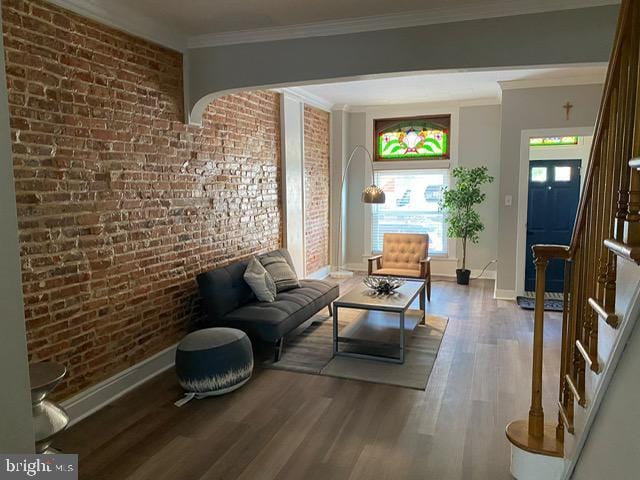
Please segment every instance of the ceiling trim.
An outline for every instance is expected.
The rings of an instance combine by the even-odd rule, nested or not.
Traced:
[[[429,25],[434,24],[517,15],[618,4],[621,0],[565,0],[560,3],[556,0],[493,0],[480,5],[476,3],[467,3],[454,6],[444,6],[433,8],[427,11],[415,11],[403,13],[373,16],[322,22],[227,32],[203,34],[190,37],[187,42],[188,48],[214,47],[238,44],[274,41],[290,39],[336,35]]]
[[[501,100],[497,97],[483,97],[474,99],[448,100],[438,100],[423,102],[403,102],[388,104],[354,105],[345,105],[345,110],[351,113],[360,113],[375,112],[386,109],[409,106],[419,108],[444,108],[453,107],[457,108],[479,106],[486,106],[501,105]]]
[[[295,87],[295,89],[288,87],[272,89],[281,93],[290,95],[303,103],[327,112],[331,111],[334,105],[329,101],[321,97],[311,93],[300,87]]]
[[[563,77],[551,78],[527,79],[500,81],[498,83],[502,91],[507,90],[547,87],[585,85],[604,84],[606,76],[606,70],[601,73],[596,73],[585,75]]]
[[[90,1],[82,0],[46,0],[50,3],[88,18],[133,35],[180,52],[185,52],[187,48],[187,36],[167,24],[153,21],[129,8],[115,6],[111,4],[106,8]]]

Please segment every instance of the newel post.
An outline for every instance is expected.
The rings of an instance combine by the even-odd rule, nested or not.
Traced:
[[[548,261],[547,257],[536,256],[534,261],[536,268],[536,281],[535,300],[533,344],[532,381],[531,406],[529,412],[529,434],[534,437],[542,437],[544,434],[544,413],[542,403],[543,359],[544,315],[545,284]]]
[[[532,365],[531,386],[531,400],[528,419],[514,420],[507,425],[505,433],[511,444],[511,472],[514,477],[522,480],[538,478],[559,479],[564,467],[563,456],[564,452],[563,435],[558,434],[557,424],[545,424],[542,398],[543,368],[544,318],[545,284],[547,267],[550,259],[568,260],[572,254],[569,246],[536,244],[532,248],[536,273]],[[532,464],[536,466],[532,471]],[[546,457],[543,461],[540,456]]]

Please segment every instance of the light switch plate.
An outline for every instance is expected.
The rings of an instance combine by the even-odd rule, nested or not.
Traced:
[[[513,201],[512,195],[507,195],[505,196],[505,200],[504,202],[505,206],[512,206],[512,199]]]

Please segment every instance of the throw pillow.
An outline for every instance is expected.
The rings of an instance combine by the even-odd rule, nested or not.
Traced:
[[[250,261],[244,273],[243,278],[250,287],[259,301],[264,302],[274,302],[277,291],[276,286],[273,279],[262,264],[254,257]]]
[[[296,274],[283,256],[269,255],[260,258],[260,261],[275,283],[277,292],[280,292],[300,287],[300,285]]]

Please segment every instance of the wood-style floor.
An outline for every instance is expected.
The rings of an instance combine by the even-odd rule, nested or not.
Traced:
[[[80,478],[93,480],[110,479],[198,480],[213,479],[447,479],[509,479],[509,446],[504,434],[505,425],[513,419],[526,418],[530,395],[532,313],[519,309],[513,302],[493,300],[493,281],[479,280],[464,288],[444,279],[434,283],[429,312],[451,318],[426,391],[275,370],[256,370],[251,381],[237,392],[221,397],[193,401],[179,409],[172,403],[182,395],[171,370],[161,375],[63,433],[54,445],[63,451],[80,455]],[[546,323],[545,371],[557,372],[560,314],[548,314]],[[545,372],[545,408],[548,422],[554,422],[558,379]]]

